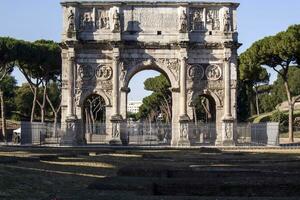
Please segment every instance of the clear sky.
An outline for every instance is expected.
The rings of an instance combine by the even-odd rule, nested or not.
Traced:
[[[0,36],[8,36],[20,39],[28,40],[32,41],[40,39],[48,39],[60,42],[60,38],[62,23],[62,12],[59,4],[60,0],[0,0]],[[300,23],[300,0],[233,0],[234,2],[238,2],[241,4],[238,10],[238,22],[239,40],[243,45],[238,52],[242,52],[248,48],[253,42],[266,36],[275,34],[280,31],[284,30],[290,25]],[[155,72],[148,71],[139,73],[131,80],[130,85],[132,91],[129,100],[141,100],[146,94],[143,90],[143,81],[148,77],[156,75],[158,74]],[[20,85],[24,80],[18,72],[13,72],[19,82]]]

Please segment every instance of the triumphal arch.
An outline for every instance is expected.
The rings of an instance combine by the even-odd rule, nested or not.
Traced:
[[[63,65],[62,74],[62,122],[66,122],[66,135],[71,136],[73,144],[83,143],[85,135],[84,130],[79,124],[83,119],[84,112],[82,108],[86,98],[96,94],[103,98],[106,106],[107,143],[116,144],[121,143],[122,131],[122,125],[126,120],[127,94],[130,90],[128,84],[131,78],[138,72],[150,69],[158,71],[165,75],[171,83],[172,99],[172,146],[189,146],[189,123],[193,117],[191,106],[195,98],[200,95],[205,95],[214,100],[217,132],[215,145],[235,145],[235,139],[237,69],[237,50],[240,45],[238,39],[236,16],[237,3],[221,2],[174,1],[170,0],[162,1],[145,0],[141,1],[123,0],[66,0],[61,3],[63,8],[62,60]]]

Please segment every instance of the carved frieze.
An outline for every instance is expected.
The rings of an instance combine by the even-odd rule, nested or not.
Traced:
[[[119,122],[115,122],[113,123],[112,124],[112,138],[117,139],[120,137],[120,123]]]
[[[110,27],[109,10],[105,10],[99,9],[97,10],[96,19],[96,28],[98,29],[102,29],[109,30],[110,28]]]
[[[92,14],[93,13],[92,10],[82,10],[80,13],[80,30],[85,31],[89,31],[93,30],[94,26],[94,20]]]
[[[112,32],[117,33],[121,31],[120,15],[117,9],[115,9],[113,16],[112,24],[113,22],[112,27],[113,27]]]
[[[190,8],[190,16],[191,26],[191,30],[196,31],[203,30],[204,28],[204,9],[202,8]]]
[[[232,21],[231,14],[229,10],[226,10],[224,14],[223,18],[224,32],[228,32],[232,31]]]
[[[180,63],[179,59],[174,58],[170,59],[162,58],[161,59],[157,59],[158,64],[162,67],[165,67],[170,70],[170,71],[174,76],[175,80],[178,80],[179,78],[179,73]]]
[[[179,31],[179,32],[184,33],[186,33],[188,30],[188,18],[186,13],[185,10],[182,10],[182,12],[180,16]]]
[[[67,16],[68,22],[68,27],[67,31],[70,32],[76,31],[75,30],[75,16],[74,12],[72,8],[70,8],[69,11],[68,18]]]
[[[190,65],[188,71],[188,75],[189,79],[196,80],[202,80],[205,74],[204,71],[203,66],[200,64],[193,64],[195,65]]]
[[[93,79],[94,75],[95,75],[95,71],[92,65],[78,65],[77,73],[80,79],[81,80],[85,81]]]
[[[219,9],[209,9],[208,11],[207,9],[206,19],[207,29],[210,30],[220,30],[220,22],[219,13]]]
[[[109,66],[103,65],[99,65],[98,67],[97,65],[96,74],[96,78],[100,80],[106,80],[111,79],[112,75],[112,68]]]
[[[82,92],[83,92],[81,88],[76,88],[75,91],[75,103],[78,107],[79,106],[81,97],[82,96]]]
[[[97,88],[104,90],[112,90],[112,81],[110,80],[98,80],[97,83]]]
[[[222,76],[222,71],[219,65],[209,65],[206,69],[205,73],[208,80],[210,80],[214,81],[219,80]]]
[[[180,126],[180,139],[187,140],[188,138],[188,123],[181,123]]]

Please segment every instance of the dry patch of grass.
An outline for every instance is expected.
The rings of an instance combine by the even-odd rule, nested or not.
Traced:
[[[87,167],[104,168],[111,169],[115,168],[115,166],[107,163],[100,162],[96,162],[86,161],[86,162],[66,161],[62,162],[58,161],[40,161],[43,163],[55,165],[61,165],[74,166]]]

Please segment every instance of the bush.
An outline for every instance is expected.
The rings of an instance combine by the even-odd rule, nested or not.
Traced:
[[[271,115],[270,120],[274,122],[279,122],[279,123],[280,132],[286,132],[288,125],[288,115],[283,113],[284,112],[277,111],[275,112]]]

